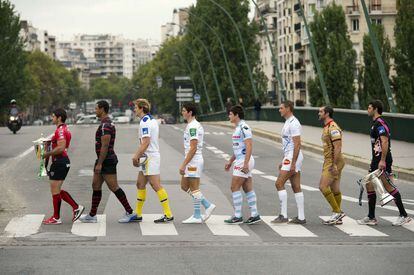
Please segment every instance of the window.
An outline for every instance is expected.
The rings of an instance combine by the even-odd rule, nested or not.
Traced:
[[[359,19],[354,19],[351,21],[352,25],[352,31],[354,32],[358,32],[359,30]]]
[[[374,18],[370,21],[372,21],[372,24],[378,25],[382,25],[382,19],[380,18],[375,18],[377,19]]]

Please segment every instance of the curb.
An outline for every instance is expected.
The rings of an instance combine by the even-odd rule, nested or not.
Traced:
[[[366,159],[356,156],[343,153],[344,161],[345,159],[346,164],[356,167],[361,168],[368,171],[370,166],[370,161]],[[397,166],[393,166],[393,172],[397,174],[399,179],[410,181],[414,181],[414,172]],[[252,128],[253,133],[257,136],[281,143],[282,141],[281,136],[277,134],[263,130],[254,129]],[[301,148],[305,151],[321,154],[323,153],[323,149],[321,146],[306,142],[302,141]],[[221,122],[202,122],[209,125],[224,127],[229,128],[233,128],[232,124]]]

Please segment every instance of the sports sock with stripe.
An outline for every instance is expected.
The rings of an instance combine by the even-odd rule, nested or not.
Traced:
[[[157,192],[158,197],[164,212],[165,216],[168,216],[166,217],[170,218],[172,217],[172,213],[170,207],[168,197],[168,195],[165,189],[163,188],[158,191]]]
[[[242,204],[243,200],[241,191],[237,191],[232,193],[233,203],[234,208],[235,212],[235,214],[234,212],[235,217],[240,218],[242,217]]]
[[[146,198],[146,189],[138,189],[137,192],[137,198],[136,209],[136,213],[138,217],[142,217],[143,208]]]
[[[340,213],[341,211],[337,203],[333,193],[332,192],[330,187],[328,186],[323,189],[322,192],[326,200],[327,200],[331,207],[333,212],[336,213]]]
[[[255,217],[259,215],[257,208],[257,198],[254,190],[251,191],[246,193],[246,197],[251,214],[251,217]]]

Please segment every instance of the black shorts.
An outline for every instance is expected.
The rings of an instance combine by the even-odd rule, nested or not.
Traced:
[[[385,170],[387,174],[391,175],[392,173],[392,161],[386,161],[386,168]],[[370,165],[370,169],[369,172],[372,172],[378,169],[379,161],[372,161]]]
[[[102,174],[117,174],[117,170],[116,168],[118,161],[117,159],[105,159],[102,165],[101,175]],[[95,163],[94,168],[96,167],[98,160],[96,160]]]
[[[65,180],[70,168],[70,162],[69,158],[65,157],[61,157],[63,158],[58,158],[53,161],[50,167],[50,169],[48,173],[50,181],[51,180]]]

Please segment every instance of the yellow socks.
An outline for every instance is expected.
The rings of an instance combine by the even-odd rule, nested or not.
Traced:
[[[342,196],[341,192],[337,192],[339,193],[333,193],[337,204],[339,209],[341,209],[341,206]]]
[[[138,189],[137,192],[137,198],[136,209],[136,213],[138,217],[142,217],[142,213],[144,202],[145,204],[146,196],[146,189]]]
[[[165,189],[163,188],[162,187],[157,193],[158,196],[164,212],[165,216],[168,216],[166,217],[170,218],[172,217],[172,213],[170,208],[168,199],[168,195]]]
[[[324,196],[332,208],[332,211],[336,213],[340,213],[341,211],[338,205],[334,195],[332,192],[330,187],[328,187],[324,189],[323,188],[322,192]]]

